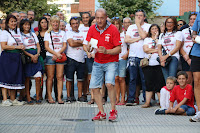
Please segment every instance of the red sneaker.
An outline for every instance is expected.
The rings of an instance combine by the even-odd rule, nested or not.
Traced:
[[[92,121],[99,120],[105,120],[106,118],[106,113],[102,114],[100,110],[99,112],[96,116],[92,118]]]
[[[117,110],[111,110],[110,113],[109,121],[116,121],[118,116],[117,114]]]

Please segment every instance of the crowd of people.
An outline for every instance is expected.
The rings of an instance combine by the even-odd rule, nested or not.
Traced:
[[[2,99],[2,106],[22,105],[27,104],[31,105],[35,104],[42,104],[43,98],[45,98],[49,104],[54,104],[58,101],[58,104],[71,103],[77,100],[79,102],[86,102],[89,104],[97,103],[99,110],[98,114],[91,120],[102,120],[107,118],[103,108],[108,95],[110,99],[111,107],[109,121],[116,121],[118,113],[115,106],[133,106],[143,102],[142,108],[148,108],[152,106],[151,102],[157,93],[159,107],[154,114],[173,114],[194,116],[189,121],[200,121],[200,99],[199,95],[200,91],[199,87],[200,73],[200,58],[199,45],[194,38],[198,37],[200,24],[194,19],[200,19],[196,12],[192,12],[189,16],[189,22],[187,25],[184,20],[178,20],[174,17],[168,17],[162,25],[152,24],[148,24],[146,14],[144,10],[140,9],[135,12],[134,25],[131,18],[127,17],[122,20],[118,17],[108,18],[105,10],[100,8],[95,11],[95,16],[91,16],[89,12],[82,13],[80,17],[71,17],[69,23],[65,22],[63,12],[57,12],[56,16],[45,12],[38,22],[34,20],[35,15],[34,11],[22,12],[15,11],[0,21],[1,32],[0,33],[1,52],[0,61],[0,83]],[[32,85],[31,78],[35,79],[36,97],[35,102],[29,93]],[[76,74],[78,91],[78,98],[76,99],[74,95],[74,74]],[[66,78],[67,97],[65,102],[63,98],[63,89],[64,75]],[[43,97],[43,86],[46,86],[46,95]],[[138,98],[142,89],[142,101]],[[54,88],[55,100],[52,95],[52,88]],[[87,95],[91,94],[91,98],[88,102]],[[197,107],[194,101],[194,94],[196,99]],[[19,93],[19,98],[15,95]],[[43,81],[46,76],[46,82]]]

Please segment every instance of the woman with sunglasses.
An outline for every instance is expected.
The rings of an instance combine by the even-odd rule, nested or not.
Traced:
[[[156,24],[152,24],[148,32],[147,38],[145,38],[144,42],[143,49],[145,53],[145,57],[149,59],[149,65],[145,67],[143,67],[143,71],[145,80],[146,88],[146,101],[144,105],[142,105],[142,108],[146,108],[150,107],[150,102],[154,92],[157,93],[158,99],[160,98],[160,90],[165,84],[165,82],[163,76],[161,67],[158,61],[157,62],[158,52],[158,45],[157,47],[158,39],[159,35],[161,31],[159,26]]]
[[[66,35],[64,31],[59,30],[60,20],[61,19],[57,16],[55,15],[51,17],[50,22],[49,28],[45,34],[44,37],[45,45],[45,49],[47,50],[45,62],[47,74],[47,87],[48,101],[49,103],[54,104],[55,102],[51,95],[52,91],[52,86],[54,77],[55,69],[56,68],[57,87],[58,91],[58,97],[57,97],[59,105],[60,104],[64,104],[64,102],[61,98],[63,86],[63,78],[64,64],[66,64],[66,62],[59,63],[55,61],[58,59],[60,59],[62,58],[62,54],[66,49],[67,45],[66,44]]]
[[[40,55],[43,59],[44,61],[46,57],[46,50],[44,44],[44,37],[45,33],[48,29],[48,24],[49,22],[47,18],[46,19],[46,15],[45,17],[41,17],[39,20],[38,25],[38,31],[34,33],[37,35],[39,42],[41,50]],[[42,98],[43,90],[43,76],[42,74],[41,83],[41,88],[39,94],[40,99],[44,99]]]
[[[187,23],[183,20],[178,20],[177,25],[177,30],[180,30],[182,26],[183,26]]]
[[[177,21],[175,17],[168,17],[165,22],[165,28],[164,33],[161,33],[160,37],[159,35],[158,48],[158,54],[160,58],[160,63],[162,67],[162,71],[166,82],[167,77],[172,76],[176,77],[177,70],[179,57],[179,51],[181,47],[182,37],[182,33],[179,31],[177,31]],[[166,55],[163,54],[163,47],[166,52]],[[167,58],[171,58],[171,61],[167,60]]]
[[[16,17],[12,15],[8,15],[6,19],[5,26],[5,30],[1,32],[0,40],[3,51],[0,57],[0,87],[2,87],[2,93],[3,97],[2,106],[21,105],[25,104],[22,102],[20,102],[16,99],[15,98],[16,90],[21,90],[25,88],[24,83],[25,79],[24,74],[22,61],[20,52],[25,49],[20,32],[17,29],[17,19]],[[7,99],[7,89],[11,90],[10,91],[10,99],[11,100]]]
[[[116,105],[125,105],[125,99],[126,85],[125,81],[126,73],[127,60],[128,56],[127,48],[127,44],[124,42],[125,34],[122,29],[122,25],[121,21],[119,17],[113,17],[111,22],[115,25],[120,33],[120,38],[122,43],[121,46],[121,53],[119,55],[119,62],[118,69],[116,73],[115,81],[116,95]],[[121,103],[120,100],[120,91],[121,93]]]
[[[36,93],[36,104],[41,104],[41,101],[39,95],[40,90],[41,86],[41,84],[40,83],[43,70],[43,65],[42,67],[43,60],[41,56],[40,58],[40,47],[38,39],[35,33],[31,32],[31,23],[29,19],[22,19],[20,23],[20,29],[22,37],[25,47],[25,53],[29,58],[30,56],[30,62],[26,63],[25,66],[25,74],[26,78],[25,83],[25,88],[27,99],[27,103],[31,105],[33,104],[33,100],[32,102],[30,95],[29,82],[31,77],[33,77],[35,79]]]

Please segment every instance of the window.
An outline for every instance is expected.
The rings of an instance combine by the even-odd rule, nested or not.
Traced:
[[[75,2],[79,2],[79,0],[75,0]]]

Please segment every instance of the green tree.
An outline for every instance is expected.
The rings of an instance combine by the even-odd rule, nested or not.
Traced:
[[[145,11],[147,14],[148,18],[152,18],[156,16],[156,14],[154,13],[162,4],[162,0],[98,0],[100,4],[100,8],[101,7],[107,10],[107,13],[110,18],[117,16],[121,18],[121,19],[130,15],[130,14],[134,14],[136,10],[141,9],[145,10]]]
[[[59,11],[58,6],[54,4],[55,5],[49,5],[47,4],[47,0],[0,0],[0,10],[5,13],[8,14],[14,11],[25,11],[25,12],[29,10],[33,10],[34,11],[36,16],[35,15],[36,20],[42,16],[44,14],[42,13],[47,13],[47,12],[52,14],[56,14],[57,11]]]

